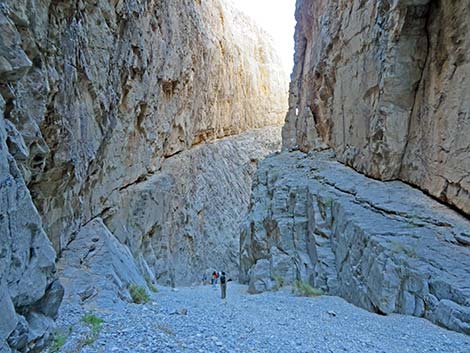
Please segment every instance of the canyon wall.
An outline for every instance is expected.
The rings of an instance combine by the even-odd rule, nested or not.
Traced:
[[[249,284],[249,292],[254,293],[276,289],[281,277],[286,285],[300,280],[329,294],[342,296],[350,302],[371,311],[383,314],[398,313],[425,317],[438,324],[453,330],[470,334],[470,220],[434,200],[420,191],[400,181],[383,182],[371,179],[336,161],[333,150],[320,152],[316,151],[307,154],[300,152],[285,152],[268,158],[260,163],[254,183],[250,212],[241,234],[241,280]]]
[[[304,1],[298,1],[296,15],[297,19],[295,64],[289,102],[289,111],[283,134],[285,147],[308,151],[318,146],[318,137],[336,151],[339,160],[360,172],[381,180],[402,180],[416,186],[437,198],[456,207],[466,214],[470,214],[470,138],[469,98],[470,94],[470,40],[466,34],[469,27],[469,10],[467,1],[384,0],[376,1]]]
[[[161,268],[168,251],[176,254],[179,239],[149,247],[147,240],[163,228],[162,239],[168,239],[188,221],[205,212],[205,203],[186,199],[186,181],[199,188],[210,187],[194,181],[199,179],[185,152],[204,143],[252,129],[279,124],[284,117],[287,98],[285,74],[267,36],[250,21],[222,0],[200,1],[140,0],[108,1],[2,0],[0,4],[0,130],[2,193],[0,226],[2,230],[0,261],[0,312],[3,318],[0,322],[0,344],[17,352],[37,351],[48,338],[51,324],[63,295],[54,264],[56,253],[61,257],[59,269],[66,288],[66,295],[76,295],[83,284],[76,276],[86,276],[84,266],[95,273],[105,257],[114,255],[128,265],[129,274],[117,273],[114,265],[102,271],[112,277],[121,299],[129,298],[126,287],[131,281],[145,284],[145,280],[154,281],[155,272],[167,283],[181,282],[182,274],[167,275],[168,266]],[[244,189],[231,194],[228,186],[223,190],[232,195],[225,200],[235,202],[233,210],[238,220],[246,211],[250,178],[257,159],[276,149],[279,141],[275,133],[258,132],[261,137],[271,136],[263,142],[254,142],[249,151],[243,153],[240,143],[228,144],[222,156],[208,147],[208,152],[193,152],[201,169],[222,162],[225,175],[235,168],[236,180],[225,180],[243,185]],[[151,195],[168,192],[164,199],[169,202],[161,208],[163,213],[182,220],[175,228],[160,224],[159,215],[147,214],[131,190],[144,197],[146,187]],[[218,236],[230,236],[227,246],[238,239],[238,230],[205,233],[203,219],[199,236],[211,236],[210,243],[216,243]],[[227,254],[225,263],[202,261],[203,265],[236,267],[237,256]],[[185,246],[186,253],[199,251],[195,247],[206,240],[199,240]],[[171,208],[175,206],[196,212],[188,216]],[[130,224],[124,228],[117,217],[123,216]],[[185,239],[196,234],[192,230],[181,234]],[[182,270],[184,265],[177,263],[170,268]],[[81,301],[89,298],[89,292],[79,296]],[[195,276],[201,267],[189,271]],[[196,203],[186,207],[185,201]],[[182,249],[181,261],[186,260]],[[175,158],[183,163],[171,162]]]
[[[254,183],[250,211],[241,232],[240,280],[249,284],[249,291],[253,293],[277,289],[280,283],[291,284],[299,280],[332,295],[338,295],[368,310],[383,314],[396,312],[423,317],[452,330],[470,334],[470,222],[468,218],[470,211],[470,70],[469,7],[466,1],[393,0],[357,1],[298,0],[296,9],[295,64],[290,86],[289,109],[283,129],[283,153],[261,162]]]

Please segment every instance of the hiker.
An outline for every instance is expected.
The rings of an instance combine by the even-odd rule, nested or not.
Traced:
[[[225,272],[222,272],[220,278],[221,295],[221,299],[226,299],[226,294],[227,282],[225,274]]]
[[[211,282],[214,288],[216,286],[217,282],[217,278],[219,277],[217,272],[215,270],[212,274]]]

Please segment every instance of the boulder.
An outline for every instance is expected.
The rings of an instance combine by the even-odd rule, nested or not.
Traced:
[[[146,281],[138,269],[136,262],[127,246],[121,244],[118,240],[107,228],[101,219],[97,218],[91,221],[81,229],[72,242],[63,251],[58,263],[59,277],[65,288],[65,300],[70,303],[77,303],[106,308],[120,301],[133,302],[128,289],[131,284],[143,287],[148,291]]]

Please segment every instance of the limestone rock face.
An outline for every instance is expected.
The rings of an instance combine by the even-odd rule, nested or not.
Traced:
[[[0,216],[0,349],[18,352],[37,351],[43,346],[63,293],[56,279],[54,263],[57,251],[61,256],[61,277],[67,279],[67,295],[83,284],[88,270],[75,262],[95,245],[102,246],[90,266],[96,275],[104,257],[115,254],[129,264],[128,273],[120,273],[123,267],[106,268],[107,281],[98,281],[97,298],[107,298],[112,291],[120,298],[126,298],[125,284],[156,272],[164,281],[182,282],[183,275],[174,273],[194,263],[195,244],[191,245],[191,236],[200,244],[210,240],[212,246],[231,246],[239,241],[235,226],[247,208],[251,178],[256,161],[278,146],[278,137],[255,143],[244,153],[239,143],[227,144],[222,156],[209,148],[195,154],[200,170],[195,170],[185,152],[197,145],[257,128],[278,125],[283,119],[287,98],[285,75],[279,60],[265,34],[224,1],[162,0],[89,1],[3,0],[0,4],[0,184],[1,189]],[[195,188],[203,188],[204,167],[214,180],[217,163],[222,163],[221,184],[231,168],[237,170],[231,181],[242,188],[231,193],[226,186],[226,201],[233,202],[234,221],[218,233],[231,236],[229,243],[217,244],[216,224],[209,225],[205,213],[216,209],[205,206],[212,194],[203,190],[193,199],[185,194],[185,184],[177,179],[180,173]],[[121,208],[145,203],[134,198],[129,192],[162,185],[161,191],[151,189],[149,193],[172,191],[175,195],[166,194],[164,207],[149,209],[163,212],[144,216],[146,210]],[[223,259],[212,259],[220,266],[235,268],[238,260],[234,254],[224,253]],[[220,222],[228,217],[228,207],[219,196]],[[123,229],[117,219],[118,214],[129,220],[129,232]],[[179,258],[167,254],[178,254],[180,237],[187,240]],[[160,239],[148,240],[161,226],[165,232]],[[184,222],[199,218],[198,229],[194,230]],[[166,266],[166,256],[174,260],[175,265]],[[174,226],[158,218],[169,216]],[[205,153],[221,159],[211,162]],[[189,274],[195,274],[201,268],[190,268]],[[206,254],[202,263],[211,266]]]
[[[251,293],[274,288],[276,277],[283,277],[286,284],[302,280],[333,295],[339,295],[362,308],[381,313],[401,313],[425,317],[447,328],[470,334],[470,221],[419,191],[399,181],[385,183],[368,178],[335,161],[333,153],[327,151],[305,154],[300,152],[284,153],[270,157],[260,163],[254,183],[250,212],[241,235],[241,280],[249,283]]]
[[[252,177],[255,172],[258,160],[279,149],[281,144],[280,127],[272,127],[252,131],[236,136],[197,146],[165,160],[159,172],[145,180],[129,186],[121,192],[120,202],[103,214],[104,221],[120,242],[129,246],[145,274],[148,267],[158,282],[167,285],[188,285],[200,282],[203,274],[209,269],[224,271],[230,276],[236,276],[239,268],[239,230],[249,207]]]
[[[10,83],[0,89],[8,107],[6,117],[12,124],[9,140],[10,147],[43,218],[46,231],[56,250],[61,250],[80,226],[113,205],[120,189],[159,170],[164,159],[204,141],[235,134],[254,128],[278,124],[282,121],[287,97],[285,78],[280,62],[264,33],[243,16],[219,0],[199,1],[148,1],[140,0],[113,2],[107,0],[62,2],[38,1],[29,2],[5,0],[2,10],[6,48],[2,47],[0,78]]]
[[[146,281],[154,282],[151,274],[147,274],[147,281],[139,270],[135,260],[127,247],[119,242],[117,238],[108,230],[101,219],[97,218],[84,226],[65,250],[58,264],[60,279],[65,288],[65,301],[73,303],[84,303],[90,306],[93,305],[105,307],[119,300],[132,301],[127,288],[131,285],[137,285],[148,289]]]
[[[56,254],[43,228],[40,216],[34,205],[27,187],[14,159],[8,151],[7,138],[8,121],[4,119],[3,114],[5,107],[4,101],[0,95],[0,352],[9,352],[10,348],[20,352],[41,347],[50,338],[49,330],[57,313],[63,294],[62,286],[56,281],[55,268]]]
[[[462,0],[449,2],[442,0],[355,1],[299,0],[297,5],[296,52],[289,102],[289,111],[283,133],[283,143],[286,148],[307,151],[314,149],[322,142],[334,148],[340,161],[372,177],[384,180],[402,179],[453,205],[465,213],[470,214],[469,178],[470,162],[470,101],[470,40],[467,35],[470,15],[467,1]]]

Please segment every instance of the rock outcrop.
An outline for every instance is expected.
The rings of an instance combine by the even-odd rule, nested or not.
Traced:
[[[54,266],[56,252],[61,256],[61,275],[66,279],[69,272],[82,270],[75,261],[93,245],[92,234],[104,242],[99,258],[116,251],[131,263],[124,253],[130,251],[134,267],[143,275],[147,271],[157,271],[166,282],[167,265],[162,271],[162,258],[147,264],[156,254],[139,252],[149,250],[147,237],[161,225],[172,234],[182,229],[186,213],[173,210],[173,196],[165,196],[170,202],[161,209],[165,216],[177,217],[179,224],[174,228],[163,225],[157,218],[140,225],[136,222],[142,219],[142,209],[119,209],[140,204],[128,191],[156,187],[149,181],[170,179],[180,173],[197,187],[204,187],[196,181],[199,175],[182,172],[187,163],[185,152],[200,144],[256,128],[279,124],[283,119],[287,96],[282,67],[265,33],[223,1],[124,0],[24,1],[3,0],[0,4],[0,150],[2,194],[0,226],[2,230],[0,256],[0,343],[3,352],[8,345],[14,352],[38,351],[48,337],[48,330],[62,297]],[[234,203],[235,220],[246,210],[249,186],[254,160],[267,154],[272,140],[253,144],[245,154],[235,142],[226,148],[224,156],[211,152],[224,167],[222,175],[226,176],[233,162],[237,163],[235,180],[243,189],[225,199]],[[160,192],[175,192],[174,198],[181,209],[206,211],[198,205],[186,205],[185,186],[176,179]],[[112,267],[107,272],[112,279],[104,289],[113,290],[125,299],[127,277]],[[177,252],[179,237],[197,234],[191,231],[165,236],[172,241],[153,248],[158,256]],[[134,228],[127,231],[117,222],[117,215],[126,217]],[[226,265],[234,267],[237,260],[235,255],[227,255]],[[81,284],[77,281],[69,281],[68,294]],[[201,169],[211,164],[202,157],[198,157]],[[199,236],[208,231],[203,216]],[[172,157],[184,164],[170,167]],[[220,233],[232,234],[234,224]],[[234,232],[229,243],[237,240],[238,232]],[[211,231],[208,236],[215,241],[217,235]],[[122,249],[114,242],[121,240]],[[118,234],[110,233],[107,225]],[[166,245],[176,246],[165,250]]]
[[[122,244],[106,227],[101,219],[96,218],[84,226],[64,251],[58,265],[60,280],[65,288],[65,300],[69,303],[78,303],[85,304],[90,307],[107,307],[120,300],[132,302],[129,290],[130,285],[136,285],[147,289],[147,283],[153,283],[153,274],[140,271],[128,247]]]
[[[466,214],[470,214],[470,103],[470,39],[467,34],[470,14],[467,1],[426,0],[366,1],[353,0],[329,1],[298,0],[296,15],[297,19],[295,64],[289,102],[289,111],[283,133],[285,148],[309,151],[319,146],[318,138],[336,150],[337,159],[360,172],[381,180],[403,180],[454,206]]]
[[[239,229],[245,218],[249,207],[252,178],[256,170],[257,162],[281,147],[281,127],[272,127],[252,131],[236,136],[197,146],[164,161],[159,172],[145,180],[127,187],[121,191],[119,204],[103,213],[104,222],[121,243],[128,245],[138,262],[142,273],[151,272],[159,283],[172,286],[199,283],[204,273],[209,269],[224,271],[234,276],[238,274],[239,262]]]
[[[63,294],[63,289],[56,279],[55,260],[56,254],[44,231],[40,216],[34,205],[27,187],[15,160],[9,152],[7,142],[7,130],[10,123],[2,117],[5,106],[3,99],[0,95],[0,352],[9,352],[11,347],[18,351],[22,352],[35,349],[42,346],[50,337],[50,329],[53,325],[53,320],[56,316]]]
[[[253,293],[275,289],[280,282],[291,283],[300,280],[369,310],[380,313],[401,313],[423,317],[450,329],[470,334],[470,221],[466,217],[470,212],[470,103],[470,40],[466,34],[470,25],[468,4],[464,1],[447,2],[438,0],[356,1],[298,0],[296,12],[297,19],[295,65],[290,88],[289,109],[283,131],[283,153],[262,162],[256,176],[249,215],[241,234],[241,278]]]
[[[299,152],[286,152],[268,158],[260,163],[254,184],[250,214],[241,235],[241,280],[249,283],[249,291],[254,293],[275,288],[277,277],[282,277],[286,285],[300,279],[330,294],[339,295],[359,306],[378,313],[401,313],[423,317],[450,329],[470,334],[470,221],[419,191],[399,181],[383,182],[370,179],[337,162],[332,151],[306,154]]]
[[[61,3],[39,2],[31,7],[16,1],[6,1],[2,13],[12,30],[12,47],[17,64],[5,54],[1,61],[22,67],[5,72],[1,77],[9,82],[1,89],[8,106],[6,117],[12,124],[9,140],[10,148],[19,165],[43,219],[45,228],[57,251],[62,249],[82,225],[115,203],[121,189],[158,171],[163,160],[204,141],[235,134],[254,128],[279,124],[283,119],[285,99],[284,76],[277,57],[262,32],[242,16],[219,1],[128,1],[115,3],[101,0],[93,4],[83,1]]]

